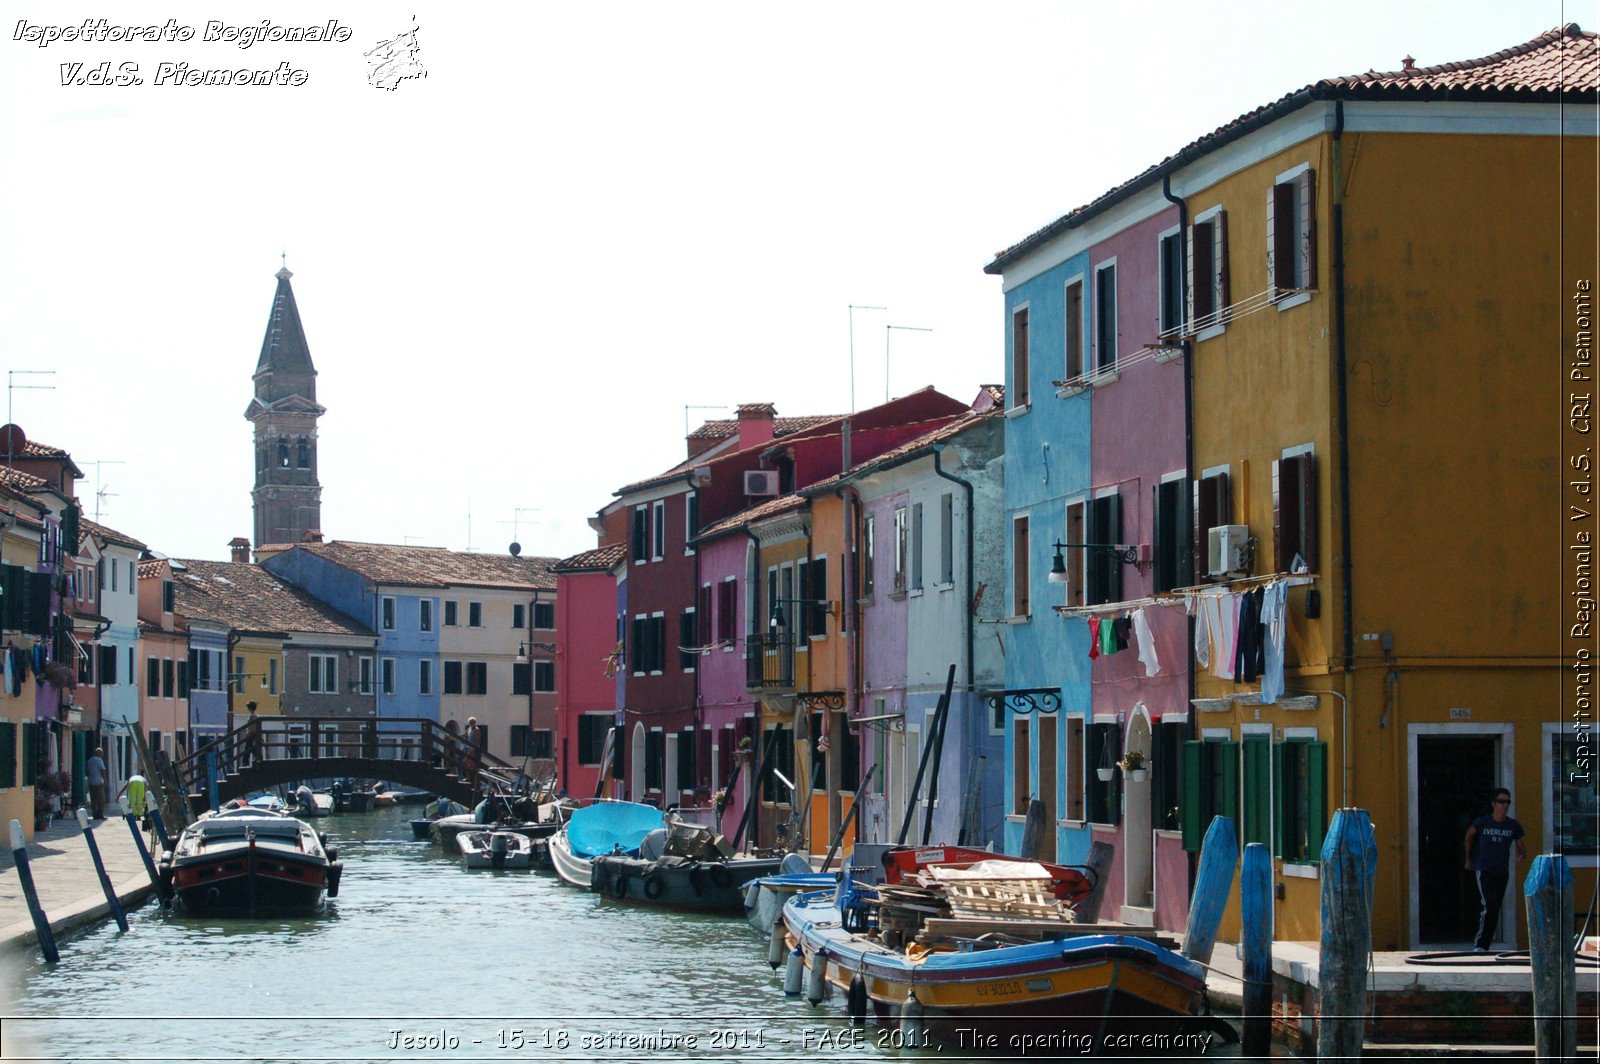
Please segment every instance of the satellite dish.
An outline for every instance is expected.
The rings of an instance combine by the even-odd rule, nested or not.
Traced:
[[[7,424],[0,428],[0,449],[10,456],[22,453],[25,449],[28,441],[24,431],[18,426],[14,424]]]
[[[513,541],[509,546],[509,554],[514,557],[520,556],[522,549],[520,542]]]

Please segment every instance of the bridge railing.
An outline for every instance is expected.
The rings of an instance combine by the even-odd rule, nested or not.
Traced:
[[[424,761],[475,786],[482,784],[498,790],[526,789],[531,781],[522,769],[486,751],[463,736],[427,718],[356,719],[339,717],[256,718],[239,724],[212,743],[177,760],[173,767],[182,786],[190,793],[205,792],[211,771],[221,778],[276,759],[309,760]]]

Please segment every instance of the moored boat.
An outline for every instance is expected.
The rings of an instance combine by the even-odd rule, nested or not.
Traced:
[[[307,823],[287,815],[254,808],[242,808],[206,815],[184,830],[171,853],[164,855],[159,873],[164,898],[177,900],[188,912],[198,914],[305,914],[317,911],[327,897],[337,896],[343,866],[334,850],[325,848],[323,838]]]
[[[709,827],[686,823],[669,816],[667,829],[658,829],[645,839],[637,856],[604,853],[593,858],[591,889],[618,899],[681,908],[737,914],[743,911],[745,886],[752,881],[778,872],[780,857],[735,857],[726,841]]]
[[[249,798],[247,803],[251,808],[266,810],[272,812],[287,812],[287,805],[280,796],[273,794],[265,794]]]
[[[294,804],[291,810],[297,816],[312,817],[330,815],[334,812],[334,800],[331,794],[324,792],[313,792],[309,787],[301,786],[296,791]]]
[[[763,937],[768,936],[774,924],[781,919],[783,907],[789,899],[799,894],[807,893],[832,887],[837,881],[836,874],[801,872],[768,876],[747,884],[743,900],[747,919],[753,930]]]
[[[527,869],[532,862],[534,842],[526,836],[512,832],[496,830],[466,831],[456,836],[456,843],[463,856],[464,866],[468,869]]]
[[[656,807],[629,802],[603,801],[574,811],[560,831],[549,838],[550,859],[558,875],[566,882],[587,889],[593,885],[593,859],[602,855],[636,856],[645,837],[663,826],[662,813]]]

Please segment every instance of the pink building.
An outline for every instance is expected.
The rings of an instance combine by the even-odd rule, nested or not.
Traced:
[[[557,776],[568,795],[593,798],[603,767],[603,754],[607,732],[617,723],[618,685],[615,675],[617,663],[618,574],[625,560],[626,548],[620,543],[570,556],[550,568],[557,578],[556,610],[557,614]]]

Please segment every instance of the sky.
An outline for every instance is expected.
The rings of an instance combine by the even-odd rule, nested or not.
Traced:
[[[0,369],[49,373],[11,376],[10,417],[33,439],[68,448],[87,475],[79,493],[89,514],[171,556],[225,558],[229,538],[251,535],[252,431],[243,416],[283,253],[319,375],[322,526],[327,537],[503,552],[515,534],[529,554],[566,555],[595,545],[587,520],[621,487],[680,461],[685,426],[764,400],[786,415],[846,412],[858,408],[929,385],[963,399],[1003,377],[1000,280],[982,273],[994,253],[1238,115],[1322,77],[1482,57],[1572,20],[1593,29],[1600,1],[1263,3],[574,3],[272,4],[274,24],[344,26],[347,42],[238,44],[203,40],[209,20],[251,26],[241,5],[132,2],[91,6],[12,2],[0,51],[0,205]],[[85,19],[194,27],[191,42],[55,42],[41,48],[18,25],[78,25]],[[301,85],[189,86],[154,83],[160,64],[305,71]],[[415,27],[424,76],[384,89],[369,84],[367,50]],[[62,85],[63,64],[137,63],[142,85]]]

